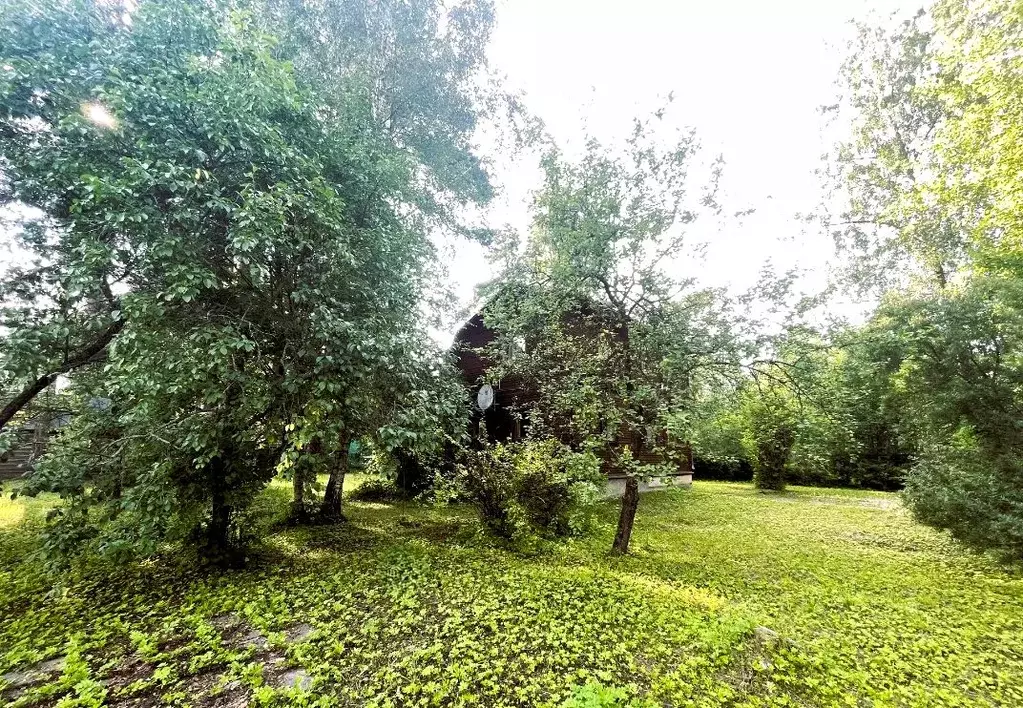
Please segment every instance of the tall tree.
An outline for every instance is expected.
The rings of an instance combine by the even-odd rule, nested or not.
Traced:
[[[470,236],[486,238],[488,233],[464,225],[460,205],[488,202],[494,191],[483,158],[473,150],[474,131],[482,124],[501,129],[513,128],[511,137],[526,139],[536,124],[522,110],[517,97],[502,90],[488,71],[485,54],[494,22],[494,8],[491,0],[464,0],[446,5],[432,0],[325,0],[318,2],[294,2],[290,0],[260,0],[257,15],[270,31],[281,38],[281,51],[291,57],[300,75],[311,77],[325,92],[328,102],[346,103],[354,89],[367,106],[383,138],[395,148],[395,156],[419,166],[415,179],[406,183],[402,198],[422,219]]]
[[[941,69],[933,90],[943,107],[943,120],[935,134],[940,163],[930,197],[942,203],[957,202],[971,217],[966,223],[966,235],[977,266],[983,270],[997,270],[1018,277],[1022,274],[1020,241],[1023,225],[1018,204],[1023,200],[1023,107],[1023,65],[1017,51],[1023,40],[1023,17],[1018,3],[1007,0],[983,0],[977,3],[960,0],[939,0],[931,11],[938,40],[930,61]]]
[[[602,458],[608,467],[627,475],[613,551],[625,554],[629,547],[641,479],[665,471],[640,460],[641,448],[660,450],[669,460],[681,454],[679,436],[662,437],[674,413],[685,407],[696,372],[715,361],[732,340],[711,292],[695,290],[692,278],[677,278],[671,272],[686,268],[684,245],[687,226],[694,222],[700,209],[714,209],[715,183],[695,195],[690,184],[699,145],[689,132],[664,149],[654,134],[657,121],[638,121],[620,156],[591,139],[578,163],[552,151],[544,160],[545,180],[535,200],[533,223],[526,249],[506,248],[507,262],[485,314],[486,322],[501,335],[494,355],[506,354],[507,367],[529,374],[541,398],[532,419],[533,428],[551,431]]]
[[[232,3],[142,3],[128,14],[111,3],[71,0],[55,4],[13,3],[3,7],[0,141],[6,200],[36,207],[38,217],[22,231],[22,243],[34,260],[5,282],[4,383],[29,390],[56,373],[105,357],[101,371],[75,377],[86,394],[113,401],[102,411],[83,409],[50,461],[39,466],[35,486],[59,490],[71,500],[63,516],[63,535],[104,551],[150,551],[164,538],[200,533],[218,554],[239,536],[239,512],[288,455],[330,456],[381,420],[362,409],[386,405],[378,394],[398,370],[426,368],[425,329],[419,314],[434,251],[417,210],[430,193],[437,201],[486,199],[485,174],[479,170],[472,184],[420,185],[423,163],[380,124],[365,71],[325,84],[320,73],[296,71],[293,47],[284,47]],[[436,127],[448,119],[438,107]]]
[[[1020,353],[1023,342],[1023,293],[1018,279],[981,275],[962,285],[954,285],[935,295],[892,295],[882,308],[878,317],[902,335],[905,354],[898,376],[907,417],[919,435],[919,458],[906,479],[906,503],[919,520],[947,530],[975,549],[991,549],[1016,560],[1023,558],[1023,444],[1019,424],[1023,411],[1019,393],[1023,380]]]
[[[850,136],[834,147],[825,174],[834,189],[823,220],[842,252],[849,256],[851,282],[866,289],[904,285],[907,275],[920,277],[940,288],[967,261],[964,222],[969,216],[957,201],[937,199],[933,187],[939,160],[934,148],[945,112],[935,89],[941,69],[933,63],[935,40],[929,18],[922,12],[900,23],[894,16],[884,23],[858,25],[838,80],[843,93],[838,103],[825,109],[851,126]]]
[[[919,519],[949,531],[976,549],[992,548],[1019,559],[1021,554],[1023,487],[1020,471],[1018,352],[1021,342],[1019,284],[1021,275],[1019,201],[1023,188],[1023,155],[1018,146],[1023,127],[1021,65],[1018,52],[1023,33],[1019,4],[1008,0],[942,1],[934,3],[918,22],[867,49],[858,62],[887,72],[893,90],[881,95],[876,105],[862,104],[857,115],[858,125],[884,125],[882,121],[918,113],[925,104],[928,120],[915,122],[912,180],[874,180],[876,204],[903,217],[898,234],[920,237],[905,242],[919,262],[952,264],[935,281],[889,293],[871,324],[894,335],[899,365],[893,377],[900,391],[900,401],[917,437],[918,457],[906,480],[906,501]],[[857,133],[868,149],[884,142]],[[877,150],[877,162],[883,165],[893,152]],[[890,61],[890,57],[913,57],[911,62]],[[907,230],[906,224],[926,227]]]

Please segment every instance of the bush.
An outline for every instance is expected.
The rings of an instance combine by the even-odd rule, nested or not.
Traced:
[[[924,448],[919,462],[908,475],[903,495],[908,507],[918,521],[950,532],[953,537],[967,546],[979,551],[990,550],[1006,560],[1023,561],[1023,459],[1013,450],[993,450],[984,444],[972,430],[962,428],[954,434],[949,442],[933,443]]]
[[[403,491],[406,497],[410,498],[429,493],[431,491],[439,469],[444,467],[443,455],[425,456],[404,450],[397,450],[393,453],[394,467],[394,484]]]
[[[408,450],[398,449],[389,451],[374,446],[362,449],[363,466],[361,471],[372,478],[354,490],[350,495],[353,500],[384,503],[396,501],[421,500],[437,500],[454,503],[460,501],[458,491],[451,484],[454,471],[454,455],[447,459],[441,453],[424,455]],[[438,483],[444,489],[434,489]]]
[[[737,482],[750,482],[753,477],[753,469],[746,459],[728,460],[720,460],[695,456],[693,463],[695,475],[701,480],[707,480]]]
[[[785,472],[789,456],[795,441],[795,434],[793,428],[784,422],[774,426],[757,428],[755,434],[755,454],[752,460],[754,486],[761,490],[784,491],[786,484]]]
[[[906,477],[905,499],[917,520],[947,531],[972,549],[988,551],[1023,562],[1023,428],[1020,424],[1023,380],[1023,288],[1019,279],[977,276],[943,292],[892,302],[885,311],[908,345],[898,380],[905,409],[918,441],[917,461]]]
[[[753,471],[754,486],[760,490],[783,491],[786,485],[786,472],[791,454],[796,441],[796,416],[786,392],[777,389],[763,392],[750,392],[743,406],[743,415],[746,421],[742,441],[742,445]]]
[[[600,497],[605,480],[600,471],[599,460],[591,453],[575,453],[554,438],[520,443],[499,444],[476,451],[469,451],[457,474],[458,486],[465,499],[476,508],[482,521],[493,534],[517,542],[535,537],[547,538],[562,537],[584,531],[588,525],[592,509]]]
[[[409,500],[409,495],[392,480],[386,479],[373,479],[362,484],[350,493],[350,499],[356,501],[382,503]]]

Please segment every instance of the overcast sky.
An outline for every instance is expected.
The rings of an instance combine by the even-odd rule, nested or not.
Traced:
[[[498,5],[497,25],[490,51],[491,64],[507,77],[508,88],[524,91],[527,107],[544,121],[553,138],[565,147],[579,142],[583,124],[607,143],[626,136],[633,117],[651,114],[671,91],[675,96],[670,115],[673,122],[695,128],[709,156],[720,151],[727,162],[724,183],[730,208],[755,207],[756,214],[718,230],[708,223],[695,238],[710,241],[705,263],[680,263],[679,268],[691,268],[706,285],[728,285],[739,291],[751,286],[768,258],[780,270],[796,267],[808,269],[803,285],[809,291],[824,286],[832,245],[827,237],[808,228],[795,215],[812,211],[822,199],[816,170],[835,133],[825,135],[820,106],[835,102],[837,69],[852,31],[849,19],[914,9],[916,4],[895,0],[633,0],[505,0]],[[509,224],[523,230],[528,222],[528,195],[541,178],[532,159],[498,163],[497,177],[506,189],[489,214],[493,225]],[[482,248],[462,248],[450,266],[460,297],[470,299],[473,288],[490,274]]]
[[[833,248],[830,240],[795,217],[812,211],[821,201],[820,181],[814,173],[837,133],[824,134],[820,106],[835,102],[837,70],[852,32],[850,19],[913,12],[919,3],[907,0],[498,0],[497,25],[489,51],[492,67],[506,78],[507,89],[523,92],[527,108],[544,121],[551,136],[568,151],[580,143],[583,125],[608,144],[624,139],[635,117],[649,116],[671,92],[675,98],[667,118],[679,126],[695,127],[709,159],[720,152],[726,161],[723,183],[727,206],[733,210],[755,208],[754,215],[721,224],[705,222],[694,232],[694,241],[709,243],[705,260],[679,259],[679,276],[697,276],[702,284],[744,290],[753,284],[769,258],[779,272],[795,267],[807,270],[801,285],[809,293],[825,286]],[[487,216],[493,226],[509,225],[524,234],[528,223],[529,193],[541,183],[535,156],[512,160],[496,157],[496,182],[504,189]],[[446,262],[463,306],[472,302],[474,287],[491,276],[483,248],[462,243]],[[0,245],[0,261],[10,262],[14,255]]]

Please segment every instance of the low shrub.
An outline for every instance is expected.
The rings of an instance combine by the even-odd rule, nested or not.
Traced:
[[[752,461],[754,485],[760,490],[784,491],[786,484],[785,474],[787,462],[795,440],[795,433],[791,426],[783,423],[770,428],[757,429],[755,441],[755,456]]]
[[[476,508],[483,523],[495,535],[515,541],[525,540],[532,537],[555,538],[582,532],[587,528],[592,510],[599,499],[605,481],[600,471],[599,460],[591,453],[575,453],[554,438],[499,445],[468,452],[457,473],[457,485],[464,499]]]
[[[377,447],[363,448],[364,473],[381,481],[378,489],[368,488],[363,493],[396,499],[427,499],[435,496],[434,486],[440,478],[451,475],[454,457],[452,453],[449,457],[446,450],[430,454],[426,454],[404,449],[384,450]],[[362,501],[376,501],[377,499],[366,498]]]
[[[355,501],[381,503],[406,500],[411,497],[391,479],[373,479],[365,482],[351,492],[350,499]]]
[[[961,543],[977,551],[990,551],[1006,561],[1023,562],[1023,459],[1015,449],[996,450],[971,429],[963,427],[954,433],[949,441],[933,442],[923,446],[920,460],[908,476],[903,494],[905,504],[919,522],[947,531]]]
[[[443,453],[432,455],[424,455],[404,450],[398,450],[393,453],[394,464],[394,484],[410,498],[430,494],[439,474],[446,470],[450,471],[450,463],[445,458]]]
[[[696,476],[701,480],[709,480],[734,482],[738,481],[745,482],[751,481],[753,477],[753,468],[746,459],[729,459],[721,460],[710,457],[702,457],[698,455],[694,457],[693,465]]]

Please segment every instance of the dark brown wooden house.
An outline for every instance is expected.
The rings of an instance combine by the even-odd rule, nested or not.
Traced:
[[[484,429],[489,442],[518,441],[526,434],[529,418],[527,413],[532,406],[539,405],[539,397],[526,378],[513,373],[502,378],[496,383],[491,382],[494,402],[483,410],[474,404],[469,433],[477,440]],[[483,313],[477,313],[460,328],[455,337],[454,346],[458,367],[475,403],[477,394],[485,384],[485,375],[491,365],[484,350],[498,339],[496,333],[485,325]],[[679,457],[683,461],[675,465],[677,472],[641,483],[642,491],[670,486],[688,486],[692,483],[693,468],[691,451],[687,443],[681,443],[682,453]],[[644,462],[659,463],[664,462],[664,457],[642,438],[630,439],[624,433],[618,442],[632,448],[636,457]],[[619,496],[624,492],[625,474],[615,470],[609,461],[604,464],[608,480],[608,495]],[[667,433],[662,431],[657,442],[664,444]]]

